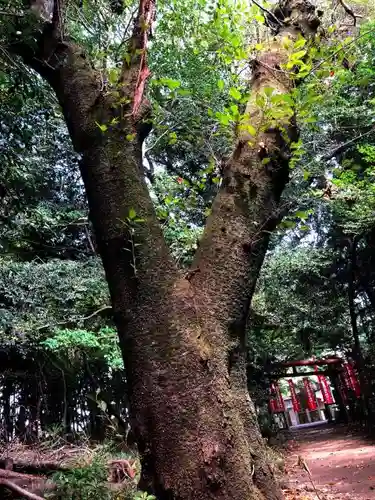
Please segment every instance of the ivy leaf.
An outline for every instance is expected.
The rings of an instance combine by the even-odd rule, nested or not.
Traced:
[[[291,229],[296,227],[296,223],[294,221],[288,220],[284,220],[281,224],[281,226],[285,228],[289,228]]]
[[[271,87],[265,87],[263,90],[265,95],[268,97],[272,96],[272,93],[273,95],[275,89]]]
[[[234,99],[236,100],[240,100],[242,96],[238,89],[234,87],[231,87],[229,91],[230,96]]]
[[[256,128],[250,124],[247,124],[245,127],[247,132],[251,135],[254,136],[256,136],[257,132]]]
[[[304,220],[309,217],[309,212],[305,211],[297,211],[295,214],[295,216],[303,220]]]
[[[294,47],[296,49],[298,49],[304,47],[306,43],[306,40],[302,37],[300,38],[295,42]]]
[[[136,213],[135,209],[133,208],[132,207],[129,211],[128,218],[129,220],[133,220],[135,219],[137,214]]]
[[[163,78],[159,80],[160,84],[167,86],[170,90],[174,90],[180,87],[181,86],[181,82],[177,80],[167,78]]]
[[[177,93],[182,96],[186,96],[191,95],[191,91],[186,89],[177,89]]]
[[[107,404],[106,402],[102,400],[98,400],[97,403],[98,407],[103,411],[101,412],[105,412],[107,409]]]
[[[107,131],[108,130],[108,126],[105,124],[100,124],[97,122],[95,122],[98,127],[103,133]]]
[[[307,51],[305,50],[301,50],[296,52],[291,55],[291,59],[294,61],[296,61],[300,60],[306,55]]]
[[[177,140],[177,136],[176,132],[171,132],[169,135],[168,145],[169,144],[171,145],[176,144]]]

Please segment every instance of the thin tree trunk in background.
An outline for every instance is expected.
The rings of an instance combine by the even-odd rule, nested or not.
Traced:
[[[343,399],[343,397],[340,388],[339,375],[337,372],[330,376],[330,379],[335,391],[335,399],[339,408],[341,416],[342,416],[344,423],[348,423],[349,418],[347,409]]]
[[[38,52],[24,44],[16,47],[26,63],[36,70],[54,89],[61,105],[75,149],[81,156],[80,168],[85,186],[98,249],[105,269],[127,374],[132,427],[136,437],[142,463],[141,487],[155,494],[159,500],[280,500],[282,495],[265,457],[265,450],[247,388],[245,340],[247,320],[251,299],[268,244],[269,234],[275,227],[281,194],[288,180],[290,145],[298,136],[294,118],[286,117],[277,125],[265,126],[256,99],[268,86],[280,93],[289,94],[294,84],[280,68],[289,58],[280,41],[282,36],[313,35],[320,23],[309,0],[283,0],[273,15],[280,20],[274,28],[275,38],[253,64],[252,97],[248,105],[245,127],[240,131],[235,151],[224,170],[222,185],[213,205],[200,246],[190,271],[184,276],[177,270],[164,240],[144,178],[142,166],[142,142],[147,132],[144,120],[150,110],[142,93],[148,74],[146,55],[147,36],[153,16],[154,0],[140,0],[140,7],[128,53],[116,90],[125,102],[120,105],[115,93],[103,88],[103,78],[93,68],[82,49],[63,35],[63,2],[54,1],[53,21],[47,25],[40,39]],[[248,135],[246,122],[258,129],[255,137]],[[98,124],[106,124],[106,133],[102,132]],[[128,217],[131,211],[136,213],[136,221]]]
[[[353,235],[349,248],[348,282],[348,302],[354,345],[354,355],[357,367],[363,400],[363,409],[368,423],[371,413],[371,409],[369,401],[369,390],[366,378],[366,368],[363,356],[363,354],[360,342],[355,303],[355,298],[356,294],[355,287],[357,260],[357,246],[359,238]]]
[[[10,380],[6,380],[3,384],[2,391],[3,415],[4,423],[4,427],[5,437],[6,441],[11,441],[13,434],[13,420],[11,414],[11,408],[10,399],[13,393],[13,385]]]
[[[356,258],[357,239],[353,236],[349,249],[349,255],[348,278],[348,300],[351,323],[354,345],[355,356],[358,361],[363,360],[362,350],[360,344],[358,327],[357,322],[357,314],[355,308],[355,280]]]
[[[21,441],[23,440],[25,436],[26,424],[26,407],[25,409],[26,401],[26,391],[25,384],[23,383],[20,389],[20,398],[18,403],[19,411],[19,412],[16,423],[16,437],[20,439]]]

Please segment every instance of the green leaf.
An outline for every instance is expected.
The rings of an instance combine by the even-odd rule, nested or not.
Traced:
[[[282,226],[286,228],[290,228],[291,229],[296,227],[296,223],[293,221],[289,220],[285,220],[281,223],[281,227]]]
[[[174,90],[180,87],[181,86],[181,82],[177,80],[166,78],[161,78],[159,81],[161,84],[167,86],[170,90]]]
[[[250,124],[246,124],[245,128],[248,133],[253,136],[256,136],[257,135],[257,131],[255,127]]]
[[[230,96],[234,99],[236,100],[240,100],[242,95],[241,95],[240,91],[236,88],[235,87],[231,87],[229,91]]]
[[[231,116],[230,115],[219,112],[216,112],[215,115],[216,117],[219,121],[221,125],[225,126],[229,125]]]
[[[136,213],[135,209],[133,208],[132,207],[129,211],[128,218],[129,220],[133,220],[135,219],[137,214]]]
[[[223,80],[218,80],[217,85],[219,89],[219,90],[223,90],[224,89],[224,85],[225,85]]]
[[[176,144],[177,140],[177,136],[176,132],[171,132],[169,135],[168,145],[169,144],[171,145]]]
[[[98,127],[103,133],[107,131],[108,130],[108,126],[105,124],[100,124],[97,122],[95,122]]]
[[[273,92],[274,94],[275,89],[271,87],[265,87],[263,90],[265,95],[268,97],[272,96]]]
[[[191,95],[191,91],[187,89],[177,89],[177,93],[182,96],[186,96]]]
[[[296,60],[300,60],[305,56],[307,52],[306,50],[301,50],[303,51],[298,51],[294,53],[291,55],[291,59]]]
[[[282,94],[276,94],[272,96],[271,101],[273,103],[280,103],[284,102],[292,106],[294,105],[294,101],[291,95],[289,94],[284,94],[286,93]]]
[[[260,109],[264,109],[266,105],[266,100],[263,94],[257,94],[255,99],[256,103],[256,104]]]
[[[102,400],[98,400],[97,403],[98,406],[104,413],[107,409],[107,404],[106,402]]]
[[[309,217],[309,212],[305,211],[297,211],[295,214],[295,216],[303,220],[304,220]]]
[[[306,40],[302,37],[300,38],[295,42],[294,47],[296,49],[298,49],[304,47],[306,43]]]
[[[109,71],[108,76],[108,80],[110,84],[114,85],[118,82],[119,76],[119,72],[117,68],[113,68]]]

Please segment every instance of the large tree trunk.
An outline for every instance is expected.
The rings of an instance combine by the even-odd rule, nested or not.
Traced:
[[[110,290],[129,386],[132,424],[142,459],[142,487],[157,494],[158,500],[253,500],[257,499],[278,500],[282,498],[264,454],[264,447],[247,390],[245,333],[250,302],[267,247],[270,233],[278,222],[278,207],[281,194],[288,178],[289,143],[298,136],[293,117],[287,117],[271,127],[265,123],[253,97],[247,109],[248,119],[258,129],[256,137],[249,136],[245,125],[240,133],[234,154],[224,170],[223,181],[191,270],[185,276],[178,272],[165,244],[143,176],[141,147],[145,132],[142,120],[146,106],[142,94],[147,73],[144,20],[152,20],[153,0],[141,0],[138,19],[129,48],[130,63],[126,61],[115,93],[103,88],[102,79],[93,69],[82,49],[62,36],[60,14],[63,10],[61,1],[55,3],[52,26],[48,24],[40,41],[38,54],[24,45],[14,45],[26,62],[43,76],[54,89],[61,105],[76,150],[81,156],[81,168],[99,251],[102,258]],[[319,25],[309,0],[284,0],[273,16],[273,26],[276,38],[253,64],[253,96],[263,93],[265,87],[271,87],[280,93],[290,93],[293,83],[281,68],[288,56],[277,39],[283,36],[309,35]],[[119,104],[119,95],[127,98],[128,102]],[[137,213],[136,219],[129,217],[131,209]],[[107,124],[104,134],[98,125]]]

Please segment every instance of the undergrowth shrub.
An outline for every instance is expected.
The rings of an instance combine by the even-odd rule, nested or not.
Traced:
[[[108,453],[110,449],[103,446],[100,450],[95,453],[91,461],[86,465],[55,473],[51,478],[56,487],[48,498],[52,500],[153,500],[157,500],[156,497],[145,492],[137,491],[136,487],[137,479],[122,483],[108,483],[108,461],[112,456]]]
[[[112,500],[113,497],[107,483],[107,478],[108,474],[106,460],[101,456],[95,456],[90,465],[56,473],[52,477],[52,481],[56,484],[56,488],[51,498],[62,500]]]

